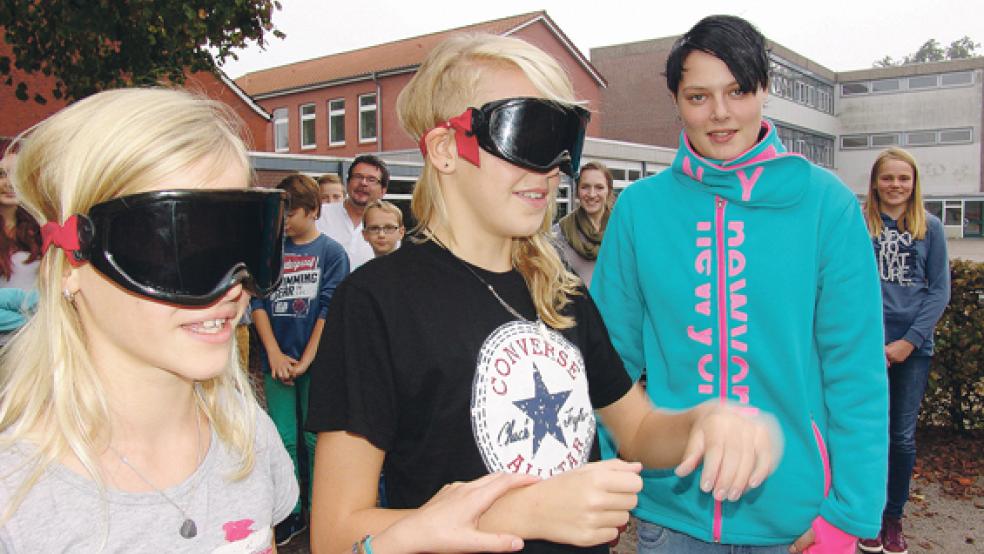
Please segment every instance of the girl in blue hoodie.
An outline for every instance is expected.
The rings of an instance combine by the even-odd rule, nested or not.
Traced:
[[[943,225],[939,219],[925,211],[921,195],[918,166],[911,154],[899,148],[889,148],[879,155],[872,167],[865,215],[872,240],[882,287],[885,333],[885,356],[889,366],[888,373],[890,405],[890,436],[887,497],[881,530],[874,538],[861,540],[861,551],[900,554],[908,551],[900,521],[909,493],[909,484],[915,460],[915,428],[921,402],[926,387],[933,348],[933,331],[949,300],[950,283],[949,268]]]
[[[664,72],[684,126],[677,155],[670,169],[635,183],[622,193],[612,214],[590,289],[616,346],[633,378],[647,371],[649,395],[657,406],[684,409],[710,398],[776,414],[786,439],[784,459],[769,482],[740,500],[707,488],[703,482],[664,471],[643,471],[644,485],[637,509],[640,552],[731,552],[731,545],[747,545],[749,552],[854,552],[855,537],[877,534],[885,492],[888,421],[887,392],[879,289],[870,244],[859,205],[851,191],[831,173],[784,149],[773,125],[761,117],[768,87],[768,59],[764,38],[751,24],[737,17],[711,15],[674,43]]]

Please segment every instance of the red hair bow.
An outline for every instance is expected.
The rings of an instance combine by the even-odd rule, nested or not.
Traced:
[[[462,158],[468,161],[477,167],[480,167],[479,148],[477,137],[472,129],[472,116],[473,108],[468,108],[461,115],[454,117],[443,123],[433,128],[428,130],[422,135],[419,143],[420,149],[425,158],[427,155],[427,149],[425,140],[428,134],[435,128],[442,127],[458,131],[455,136],[458,154]]]
[[[42,228],[42,253],[45,253],[52,244],[57,247],[61,248],[65,253],[68,261],[73,267],[79,267],[85,263],[85,259],[80,259],[76,254],[80,248],[80,244],[78,234],[78,215],[72,215],[61,225],[53,221],[46,223]]]

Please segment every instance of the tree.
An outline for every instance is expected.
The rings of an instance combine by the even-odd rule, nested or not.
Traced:
[[[975,49],[982,47],[980,43],[975,43],[968,35],[954,41],[945,49],[937,40],[932,38],[928,40],[914,53],[906,56],[900,60],[896,60],[887,55],[873,63],[873,67],[888,67],[908,64],[932,62],[945,60],[965,59],[980,56]]]
[[[906,56],[903,64],[932,62],[945,60],[945,52],[943,48],[936,39],[931,38],[924,43],[915,53],[910,56]]]
[[[976,49],[981,47],[981,43],[974,43],[966,34],[965,36],[952,42],[946,50],[946,55],[947,59],[962,59],[971,58],[977,56]]]
[[[55,98],[79,99],[104,89],[130,85],[151,84],[165,81],[183,84],[186,71],[213,71],[228,59],[238,59],[234,50],[246,47],[249,41],[255,41],[262,49],[267,43],[264,36],[268,32],[279,38],[286,36],[272,25],[272,13],[281,8],[279,0],[45,0],[0,0],[0,26],[15,58],[0,55],[0,82],[11,87],[14,83],[13,67],[28,74],[40,72],[57,80],[50,94]],[[27,100],[32,92],[35,102],[46,103],[43,91],[31,91],[25,82],[17,82],[15,94],[20,100]]]

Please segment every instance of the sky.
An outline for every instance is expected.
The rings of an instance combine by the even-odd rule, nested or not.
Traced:
[[[587,57],[591,48],[681,34],[704,16],[717,13],[735,14],[753,22],[766,37],[834,71],[865,69],[886,55],[898,59],[915,51],[930,37],[945,45],[966,35],[984,44],[984,4],[979,0],[701,0],[682,2],[606,0],[484,0],[281,0],[283,9],[274,13],[273,24],[288,36],[283,40],[270,36],[265,52],[254,45],[238,53],[240,61],[229,60],[223,68],[233,79],[253,71],[485,21],[543,9]]]

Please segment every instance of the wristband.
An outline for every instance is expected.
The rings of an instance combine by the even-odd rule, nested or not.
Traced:
[[[372,545],[371,547],[372,536],[367,534],[360,540],[352,545],[352,554],[373,554]]]

